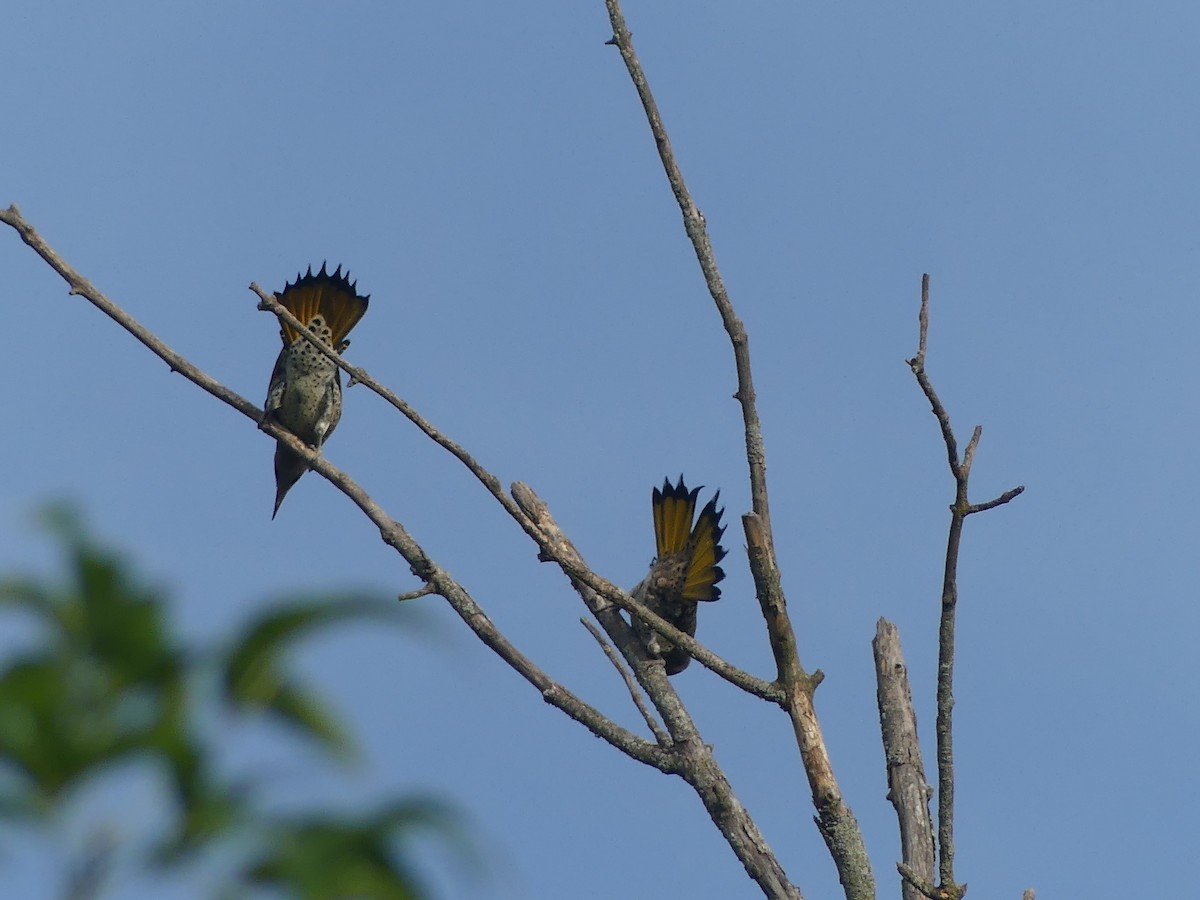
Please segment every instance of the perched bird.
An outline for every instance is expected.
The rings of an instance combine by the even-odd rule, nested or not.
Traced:
[[[665,478],[662,489],[653,489],[652,505],[657,554],[648,574],[630,593],[635,598],[680,630],[692,636],[696,632],[698,603],[719,600],[721,592],[717,585],[725,576],[718,564],[727,553],[719,543],[726,528],[720,524],[724,509],[717,510],[719,490],[703,508],[693,527],[693,517],[700,488],[688,490],[681,475],[675,487]],[[663,659],[667,675],[681,672],[691,661],[690,655],[634,617],[633,628],[650,653]]]
[[[319,448],[334,430],[341,416],[342,394],[340,369],[289,324],[281,327],[283,347],[274,366],[264,410],[264,418],[271,418],[313,448]],[[340,266],[330,275],[324,264],[315,276],[311,269],[276,295],[277,299],[325,345],[340,354],[350,345],[346,336],[367,311],[369,297],[360,295]],[[277,488],[273,519],[287,493],[308,468],[308,462],[278,441],[274,463]]]

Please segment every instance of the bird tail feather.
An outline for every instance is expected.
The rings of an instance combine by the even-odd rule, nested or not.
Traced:
[[[714,601],[720,599],[721,591],[717,585],[726,575],[718,564],[726,554],[726,550],[719,544],[726,528],[719,523],[724,510],[718,510],[716,506],[719,496],[719,490],[702,510],[692,531],[691,539],[694,549],[683,590],[683,599],[697,601]]]
[[[693,527],[693,518],[700,487],[688,491],[681,475],[677,484],[672,486],[666,478],[662,488],[653,490],[652,504],[657,553],[660,559],[683,550],[691,545],[692,555],[682,594],[683,599],[693,601],[710,601],[720,599],[720,589],[716,586],[724,577],[724,573],[718,564],[727,553],[720,542],[726,528],[719,523],[724,510],[716,508],[720,491],[705,505]]]
[[[329,331],[332,347],[337,348],[365,313],[370,297],[357,295],[356,283],[350,283],[348,272],[343,274],[340,264],[331,275],[323,262],[319,272],[314,275],[310,267],[306,275],[298,276],[294,283],[287,284],[278,299],[299,321],[307,325],[320,315]],[[289,346],[300,337],[298,331],[286,323],[282,325],[282,335],[285,346]]]

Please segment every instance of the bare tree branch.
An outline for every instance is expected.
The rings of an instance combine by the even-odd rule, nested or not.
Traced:
[[[416,599],[420,597],[435,594],[437,590],[430,584],[425,584],[420,588],[398,595],[397,600],[401,602]]]
[[[925,368],[929,317],[929,277],[927,273],[922,279],[918,353],[908,363],[929,403],[941,429],[950,469],[956,484],[946,551],[940,615],[936,729],[938,777],[938,892],[946,900],[959,900],[967,886],[956,883],[954,875],[954,796],[955,788],[952,721],[956,607],[958,598],[957,571],[963,525],[967,516],[1008,502],[1023,491],[1023,485],[1014,488],[992,501],[974,506],[968,501],[968,486],[970,471],[982,432],[981,427],[976,426],[961,462],[948,413],[933,387]]]
[[[978,504],[971,504],[966,511],[965,515],[969,515],[989,510],[1008,503],[1024,491],[1024,486],[1018,486],[1006,491],[995,499]]]
[[[752,512],[742,516],[750,570],[756,585],[756,594],[766,626],[778,673],[777,680],[786,687],[789,697],[797,684],[810,693],[820,681],[819,672],[814,674],[815,681],[808,676],[800,664],[797,645],[780,580],[781,574],[774,558],[774,551],[767,525],[757,513]]]
[[[904,862],[897,863],[897,868],[907,889],[911,888],[920,896],[935,900],[951,900],[951,896],[946,894],[937,886],[930,881],[920,877],[908,866]]]
[[[808,676],[801,665],[789,616],[774,548],[766,482],[766,456],[754,391],[747,333],[733,307],[717,265],[704,218],[688,190],[642,66],[638,58],[618,0],[605,0],[614,34],[609,43],[618,48],[643,107],[659,155],[708,289],[731,341],[739,385],[735,397],[741,404],[754,520],[744,521],[751,558],[751,568],[777,666],[777,681],[787,694],[787,708],[811,790],[819,827],[837,867],[847,899],[873,900],[875,893],[874,877],[861,832],[850,808],[845,804],[835,777],[812,700],[813,691],[821,679]]]
[[[625,683],[633,702],[649,728],[661,746],[668,746],[672,743],[670,737],[646,705],[642,694],[633,676],[624,665],[620,657],[595,623],[586,618],[580,618],[581,622],[597,642]]]
[[[896,811],[900,833],[902,862],[910,872],[926,884],[934,878],[934,838],[929,806],[932,789],[927,781],[918,738],[916,716],[898,631],[894,624],[881,618],[872,644],[876,668],[877,698],[888,779],[888,798]],[[918,900],[924,894],[906,878],[902,883],[904,900]]]
[[[44,261],[66,281],[71,295],[82,296],[120,325],[167,364],[173,372],[178,372],[209,393],[256,421],[261,420],[262,412],[254,405],[189,363],[102,294],[86,279],[65,262],[54,249],[45,242],[32,225],[26,222],[15,204],[4,210],[0,210],[0,221],[12,227],[26,244],[34,250]]]
[[[673,152],[670,141],[644,72],[633,48],[632,35],[628,29],[618,0],[605,0],[614,34],[609,42],[619,49],[644,109],[666,176],[682,214],[685,230],[692,244],[705,281],[733,346],[738,382],[737,398],[742,406],[747,456],[750,472],[752,507],[770,532],[769,504],[766,483],[766,458],[753,383],[747,333],[732,304],[723,282],[706,228],[706,220],[690,194]]]

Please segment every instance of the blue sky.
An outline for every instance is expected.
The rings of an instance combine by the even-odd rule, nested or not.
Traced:
[[[1197,609],[1197,282],[1200,218],[1198,8],[1192,3],[824,4],[628,3],[625,12],[684,171],[707,221],[731,295],[749,330],[767,446],[776,539],[805,664],[827,673],[817,703],[842,789],[864,829],[884,896],[894,896],[898,846],[878,738],[870,641],[880,615],[900,625],[926,740],[932,741],[937,602],[952,486],[935,423],[903,360],[915,353],[920,274],[933,275],[929,368],[963,441],[982,422],[973,500],[1025,483],[1019,501],[969,521],[963,549],[957,680],[958,874],[978,897],[1186,896],[1194,884]],[[653,556],[648,493],[667,474],[721,489],[730,523],[724,599],[701,613],[700,637],[743,668],[771,671],[736,520],[749,506],[731,353],[698,271],[601,3],[26,5],[7,11],[0,189],[76,269],[202,368],[260,404],[278,347],[277,328],[245,286],[276,288],[322,259],[348,266],[373,301],[347,356],[399,392],[506,481],[530,481],[598,572],[632,586]],[[172,590],[181,624],[196,639],[222,634],[280,593],[353,585],[398,592],[416,587],[406,567],[348,501],[314,474],[301,480],[272,523],[271,443],[247,421],[180,378],[77,297],[9,231],[1,232],[8,426],[0,458],[0,570],[53,564],[52,551],[30,526],[32,509],[57,496],[77,500],[96,530]],[[467,809],[493,866],[486,886],[461,881],[434,850],[428,868],[447,897],[754,896],[754,890],[686,787],[624,759],[546,705],[431,599],[436,637],[350,628],[307,649],[299,661],[364,738],[364,758],[350,779],[324,779],[269,732],[238,738],[231,765],[279,765],[281,795],[298,804],[372,799],[385,789],[437,791]],[[328,452],[457,576],[517,645],[563,683],[627,725],[638,724],[623,687],[580,624],[580,603],[468,474],[364,389],[354,388]],[[838,894],[785,719],[694,666],[676,680],[707,740],[794,880],[811,898]],[[48,897],[58,851],[46,841],[0,863],[19,896]],[[121,829],[152,829],[154,785],[131,785]],[[193,889],[127,881],[121,897],[198,896]]]

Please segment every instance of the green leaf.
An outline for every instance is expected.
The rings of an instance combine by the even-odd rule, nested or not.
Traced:
[[[0,819],[54,820],[72,789],[123,759],[162,767],[174,795],[173,816],[149,860],[175,871],[214,858],[249,860],[239,873],[241,886],[275,886],[291,897],[402,900],[427,896],[403,851],[413,829],[432,830],[448,838],[457,833],[455,817],[439,804],[417,799],[398,800],[370,814],[267,819],[254,812],[262,777],[231,781],[221,770],[217,753],[201,736],[208,717],[197,701],[212,695],[192,688],[205,665],[216,662],[222,700],[235,709],[262,712],[289,724],[333,752],[349,746],[349,738],[317,697],[286,670],[286,653],[303,637],[342,622],[365,619],[420,626],[420,611],[377,596],[350,594],[299,599],[261,615],[227,643],[202,656],[171,633],[165,594],[145,587],[130,563],[90,542],[76,515],[62,505],[42,515],[62,544],[68,576],[59,582],[19,577],[0,579],[0,611],[30,613],[40,627],[27,650],[10,650],[0,662]],[[65,868],[66,888],[95,893],[107,870],[110,849],[99,844]]]
[[[262,851],[248,863],[241,875],[247,885],[277,888],[293,896],[314,900],[353,897],[405,900],[429,895],[404,851],[414,831],[430,831],[444,839],[448,847],[459,852],[468,872],[478,875],[482,870],[479,854],[468,837],[459,814],[445,804],[428,797],[416,796],[393,801],[370,813],[343,815],[316,814],[277,818],[265,830],[268,840]]]
[[[51,630],[36,651],[10,656],[0,678],[0,760],[26,780],[22,802],[34,797],[49,811],[72,785],[122,756],[152,749],[154,739],[180,727],[187,662],[170,641],[162,617],[163,597],[139,588],[126,563],[97,549],[87,540],[75,516],[64,507],[55,507],[43,515],[60,537],[74,578],[63,587],[28,578],[13,578],[0,582],[0,603],[33,611]]]
[[[312,815],[278,819],[268,828],[268,844],[244,869],[241,876],[248,885],[275,888],[306,900],[330,900],[347,897],[374,898],[378,900],[411,900],[429,895],[402,851],[405,836],[414,826],[447,828],[458,819],[446,806],[422,799],[396,802],[378,812],[357,816]]]
[[[52,627],[58,625],[58,616],[57,612],[58,600],[51,589],[41,582],[30,577],[15,576],[0,580],[0,606],[14,607],[30,612],[43,624]]]
[[[73,782],[99,761],[108,756],[113,747],[112,735],[101,735],[69,712],[71,688],[65,668],[57,656],[45,654],[17,659],[0,677],[0,758],[20,772],[43,800],[51,804]]]
[[[81,547],[75,558],[81,614],[76,637],[85,652],[95,656],[123,684],[157,681],[163,672],[176,665],[176,651],[167,635],[163,617],[165,598],[157,593],[141,588],[117,559],[87,547]]]
[[[394,601],[361,594],[349,594],[300,600],[279,606],[250,622],[241,634],[232,640],[222,655],[222,680],[224,701],[236,710],[267,712],[310,737],[331,753],[342,754],[350,751],[350,741],[330,711],[312,693],[285,673],[284,654],[300,639],[317,630],[351,620],[368,619],[407,624],[420,621],[415,611],[403,608]]]

